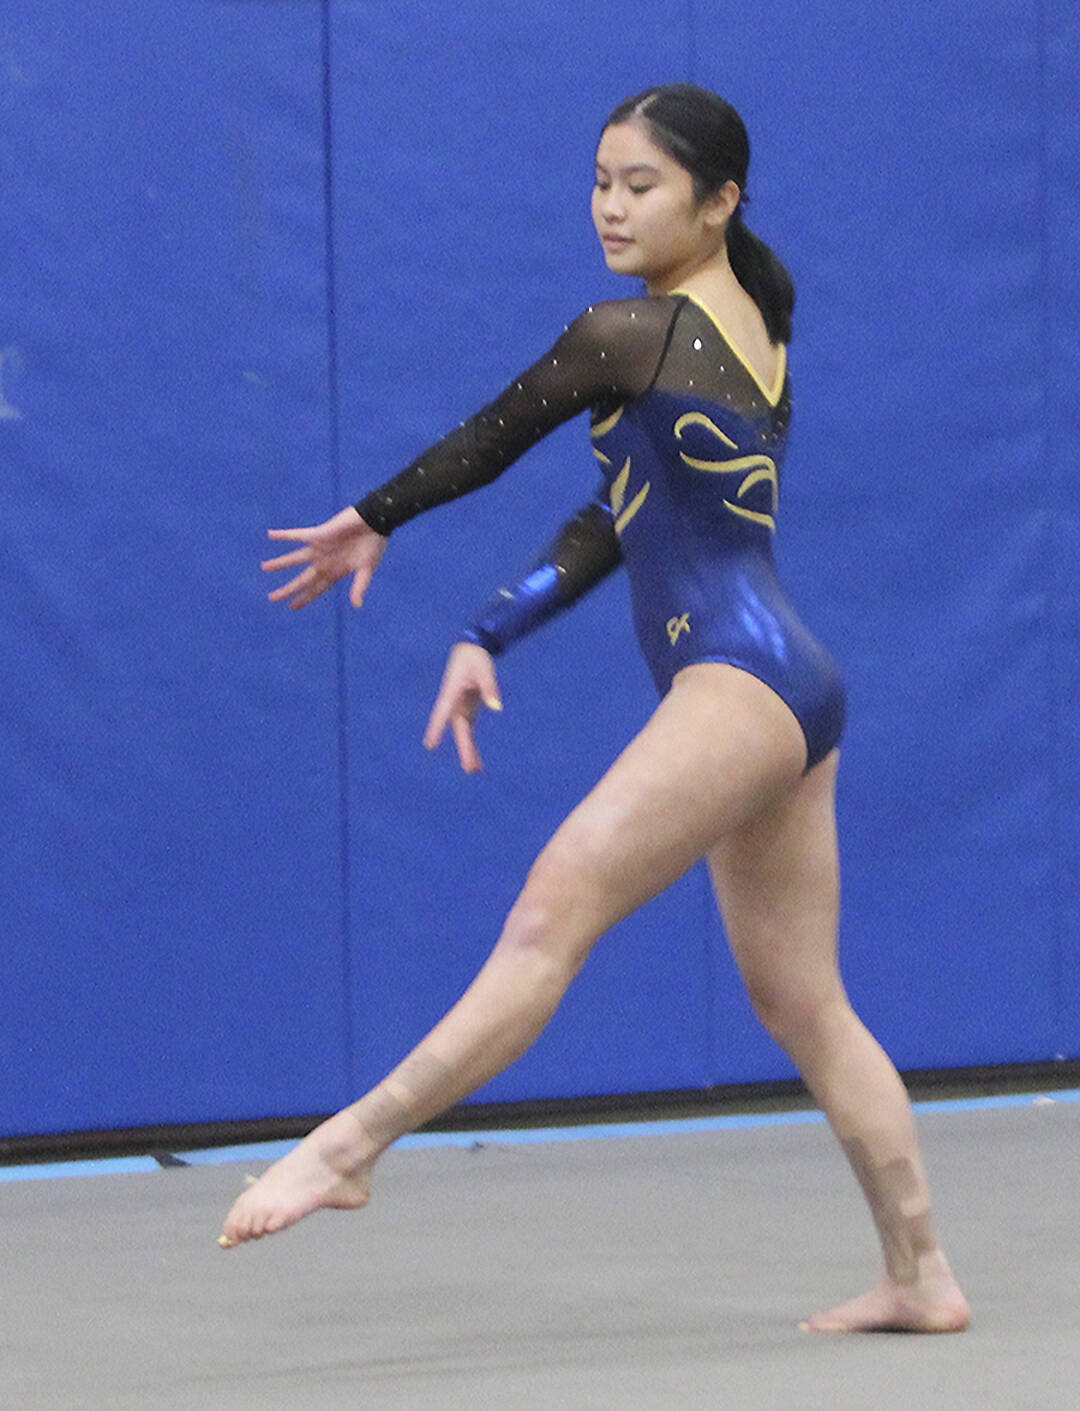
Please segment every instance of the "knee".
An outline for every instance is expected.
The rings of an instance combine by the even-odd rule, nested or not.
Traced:
[[[815,991],[776,981],[760,981],[747,986],[751,1002],[758,1018],[770,1035],[785,1051],[794,1056],[808,1046],[819,1046],[840,1017],[851,1011],[841,986],[823,991]]]
[[[538,859],[531,869],[523,889],[510,912],[499,945],[551,958],[553,962],[570,966],[575,971],[583,963],[597,938],[589,922],[588,887],[568,859],[548,848]]]

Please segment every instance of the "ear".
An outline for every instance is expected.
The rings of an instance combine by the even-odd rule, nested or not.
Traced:
[[[740,187],[730,179],[705,201],[703,208],[706,224],[715,227],[724,225],[729,221],[741,198]]]

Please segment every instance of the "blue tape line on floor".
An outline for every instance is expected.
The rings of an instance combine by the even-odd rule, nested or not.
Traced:
[[[288,1140],[210,1149],[193,1152],[185,1152],[183,1159],[191,1166],[209,1166],[244,1161],[275,1161],[289,1152],[298,1144],[298,1140]]]
[[[818,1110],[799,1110],[786,1112],[616,1123],[547,1128],[412,1134],[396,1142],[397,1149],[473,1148],[491,1145],[537,1145],[564,1142],[664,1136],[824,1123],[824,1115]],[[155,1158],[139,1156],[90,1161],[0,1168],[0,1182],[161,1170]],[[1080,1089],[1043,1093],[915,1102],[913,1106],[919,1115],[932,1115],[1080,1103]],[[296,1147],[297,1141],[289,1140],[184,1152],[182,1161],[189,1166],[210,1166],[249,1161],[274,1162]]]
[[[161,1167],[152,1156],[132,1156],[89,1161],[79,1161],[0,1168],[0,1182],[5,1182],[91,1176],[129,1172],[159,1171]]]
[[[963,1099],[918,1102],[913,1104],[915,1111],[921,1114],[974,1111],[1033,1106],[1048,1106],[1060,1103],[1080,1103],[1080,1089],[1056,1092]]]

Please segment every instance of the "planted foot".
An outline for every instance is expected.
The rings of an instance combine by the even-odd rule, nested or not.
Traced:
[[[971,1322],[971,1310],[942,1253],[936,1251],[920,1257],[918,1275],[914,1281],[903,1284],[886,1277],[871,1291],[829,1311],[815,1316],[799,1326],[806,1332],[888,1332],[944,1333],[965,1331]]]

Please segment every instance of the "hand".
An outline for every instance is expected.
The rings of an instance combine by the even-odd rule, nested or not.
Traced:
[[[472,643],[459,643],[452,648],[423,741],[426,748],[434,750],[443,738],[447,724],[451,724],[462,768],[467,773],[481,772],[483,765],[473,734],[473,727],[480,704],[494,711],[501,711],[502,707],[493,658],[484,648]]]
[[[272,529],[267,532],[271,539],[302,541],[303,547],[260,563],[265,573],[307,564],[302,572],[269,594],[270,602],[290,600],[290,609],[296,610],[311,603],[337,581],[351,572],[354,576],[349,594],[352,606],[359,608],[389,540],[369,527],[354,508],[349,507],[318,526],[290,529]]]

